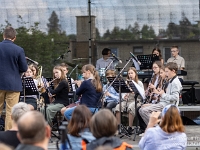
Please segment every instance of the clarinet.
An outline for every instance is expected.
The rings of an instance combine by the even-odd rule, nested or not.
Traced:
[[[148,87],[146,91],[144,92],[148,94],[145,94],[145,99],[143,103],[144,104],[149,103],[149,102],[151,99],[151,92],[149,86],[152,82],[154,74],[154,72],[151,77],[151,79],[148,85]]]

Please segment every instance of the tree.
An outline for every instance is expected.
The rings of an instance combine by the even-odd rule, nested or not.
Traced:
[[[142,35],[142,39],[150,39],[155,38],[156,34],[155,36],[155,32],[152,26],[149,27],[148,25],[144,24],[141,30]]]
[[[59,21],[58,17],[55,11],[53,11],[49,19],[48,18],[49,22],[47,25],[48,29],[48,33],[50,34],[55,33],[60,33],[61,32],[60,27],[61,27],[59,23],[58,25]]]
[[[99,31],[97,27],[96,30],[96,39],[99,40],[101,39],[101,36]]]
[[[111,33],[110,33],[109,29],[107,29],[103,36],[103,39],[106,40],[110,40]]]
[[[192,35],[194,34],[190,32],[192,32],[192,27],[191,23],[185,15],[184,11],[183,13],[182,11],[182,20],[179,21],[180,27],[181,38],[183,39],[187,39],[188,38]]]

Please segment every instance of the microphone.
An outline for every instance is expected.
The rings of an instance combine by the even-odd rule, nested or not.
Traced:
[[[118,63],[122,63],[122,61],[118,58],[115,56],[116,55],[112,53],[113,58],[116,58],[114,59],[120,62]]]
[[[138,57],[134,57],[136,56],[131,52],[130,53],[132,57],[133,58],[134,58],[136,62],[140,65],[141,65],[141,62],[136,58]]]
[[[39,64],[39,63],[27,57],[25,57],[26,59],[37,65]]]

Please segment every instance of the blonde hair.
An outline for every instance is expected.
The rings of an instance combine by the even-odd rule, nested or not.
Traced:
[[[102,92],[102,86],[99,75],[94,66],[90,64],[86,64],[88,65],[84,65],[82,68],[82,72],[89,71],[91,72],[92,75],[93,73],[94,79],[91,80],[92,83],[96,89],[97,92]]]
[[[112,77],[116,76],[115,71],[113,70],[107,70],[106,72],[106,76],[110,76],[111,74]]]
[[[52,83],[54,83],[54,87],[55,89],[62,80],[66,80],[67,82],[66,76],[63,71],[62,67],[59,65],[58,65],[54,67],[53,70],[56,69],[56,70],[60,70],[61,72],[61,77],[58,79],[57,79]],[[57,78],[55,77],[53,72],[53,79]]]
[[[134,81],[137,83],[138,83],[138,79],[139,81],[138,76],[136,69],[133,67],[129,67],[128,71],[127,72],[128,75],[128,73],[130,70],[131,70],[135,72],[135,77]],[[127,74],[127,78],[127,79],[131,79],[129,77]]]

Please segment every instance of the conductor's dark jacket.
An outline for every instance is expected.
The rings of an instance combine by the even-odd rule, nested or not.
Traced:
[[[27,71],[27,63],[25,58],[25,54],[23,48],[20,47],[15,44],[10,40],[2,40],[4,41],[0,42],[0,90],[10,91],[14,91],[17,92],[22,91],[22,83],[20,73]]]

